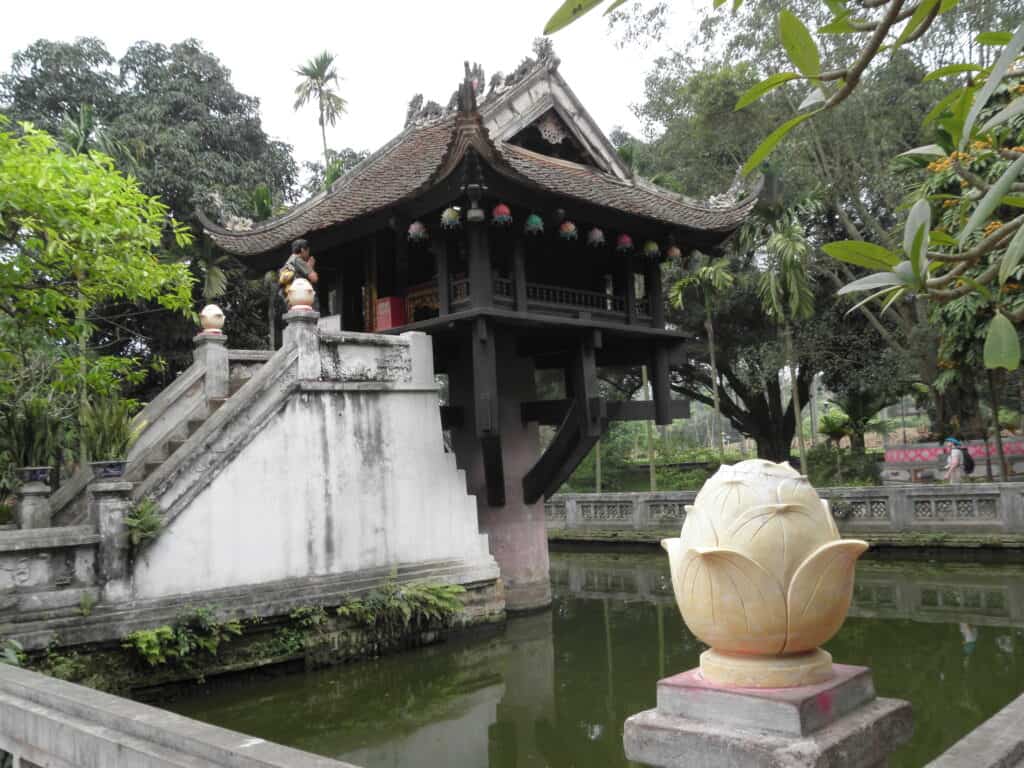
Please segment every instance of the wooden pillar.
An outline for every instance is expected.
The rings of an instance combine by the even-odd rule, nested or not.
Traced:
[[[515,240],[513,252],[513,265],[515,308],[517,312],[523,313],[527,312],[527,282],[525,261],[526,257],[526,246],[521,236]]]
[[[378,295],[378,278],[377,247],[376,238],[370,237],[366,254],[367,283],[366,293],[368,306],[366,307],[364,321],[365,331],[372,332],[376,327],[376,307]]]
[[[634,323],[636,320],[636,286],[634,260],[632,254],[627,254],[624,259],[625,263],[625,287],[626,323]]]
[[[485,222],[467,222],[466,227],[468,243],[468,267],[470,286],[470,302],[475,307],[490,307],[493,303],[493,281],[491,273],[491,266],[487,226]]]
[[[671,412],[671,394],[669,374],[669,364],[668,349],[665,344],[658,344],[655,348],[652,360],[652,384],[656,425],[666,425],[672,423]]]
[[[476,436],[480,439],[488,506],[496,507],[504,506],[506,501],[503,458],[500,433],[496,338],[494,329],[486,319],[481,317],[474,321],[472,350],[474,410]]]
[[[662,286],[661,266],[659,261],[655,259],[647,259],[646,264],[645,284],[653,328],[665,328],[665,323]]]
[[[437,277],[439,316],[449,315],[450,311],[450,287],[449,264],[449,244],[447,240],[441,240],[434,251],[435,264]]]
[[[338,315],[341,321],[341,327],[344,327],[344,282],[343,275],[344,271],[340,259],[337,273],[334,278],[332,285],[330,296],[333,300],[330,304],[329,309],[329,314]]]
[[[408,243],[404,222],[399,222],[397,227],[394,253],[395,253],[394,295],[399,296],[404,300],[408,293]]]

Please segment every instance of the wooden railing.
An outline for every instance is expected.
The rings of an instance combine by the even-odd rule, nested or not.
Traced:
[[[541,312],[554,312],[573,315],[582,311],[625,322],[627,310],[625,297],[601,292],[534,283],[526,283],[526,296],[528,307]],[[406,316],[409,323],[423,318],[423,309],[434,315],[439,311],[439,292],[435,280],[410,287],[406,300]],[[492,284],[493,298],[498,305],[511,306],[516,302],[516,283],[512,278],[494,277]],[[455,304],[468,302],[473,297],[469,278],[460,278],[449,281],[450,303]],[[643,320],[649,320],[651,316],[648,298],[639,298],[634,302],[633,317]],[[417,318],[417,309],[421,316]]]

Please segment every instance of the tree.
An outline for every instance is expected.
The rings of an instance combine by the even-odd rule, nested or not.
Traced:
[[[303,79],[295,89],[296,100],[293,107],[297,111],[311,101],[316,101],[319,112],[318,122],[321,129],[323,145],[325,167],[329,167],[331,162],[329,155],[326,134],[326,124],[334,126],[339,118],[346,110],[346,100],[333,89],[339,86],[339,77],[335,68],[335,55],[325,51],[298,68],[295,73]]]
[[[722,436],[720,393],[721,381],[718,371],[715,346],[713,308],[717,297],[732,287],[735,281],[726,259],[718,259],[699,267],[693,272],[677,280],[670,293],[670,300],[678,309],[684,305],[687,292],[693,290],[697,292],[704,308],[705,316],[703,326],[706,334],[711,376],[714,413],[714,422],[713,426],[717,448],[720,456],[724,461],[724,448]]]
[[[168,217],[168,209],[160,201],[141,192],[135,180],[117,173],[110,158],[96,152],[81,154],[63,152],[52,137],[25,124],[15,133],[6,118],[0,115],[0,253],[0,309],[8,318],[0,327],[0,365],[18,355],[18,341],[27,338],[48,338],[63,351],[66,373],[84,372],[84,386],[108,390],[134,368],[131,359],[100,356],[85,360],[79,343],[95,330],[88,314],[102,303],[151,301],[173,312],[188,314],[191,308],[191,279],[184,265],[163,263],[155,256],[166,235],[184,247],[192,239],[186,227]]]

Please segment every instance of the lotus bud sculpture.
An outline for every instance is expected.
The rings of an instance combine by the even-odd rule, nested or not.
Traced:
[[[766,688],[811,685],[832,677],[832,657],[819,647],[836,633],[846,617],[852,595],[856,561],[869,546],[861,540],[841,540],[829,508],[806,479],[787,464],[750,459],[732,466],[724,465],[704,484],[687,514],[680,538],[662,540],[662,547],[668,552],[674,594],[683,618],[694,635],[711,647],[701,655],[701,673],[715,684]]]

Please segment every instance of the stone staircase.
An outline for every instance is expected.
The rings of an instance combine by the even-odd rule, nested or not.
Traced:
[[[187,414],[171,431],[169,436],[154,445],[141,456],[129,462],[125,472],[124,479],[129,482],[140,483],[149,477],[177,452],[202,425],[227,402],[229,398],[216,397],[206,398]]]

